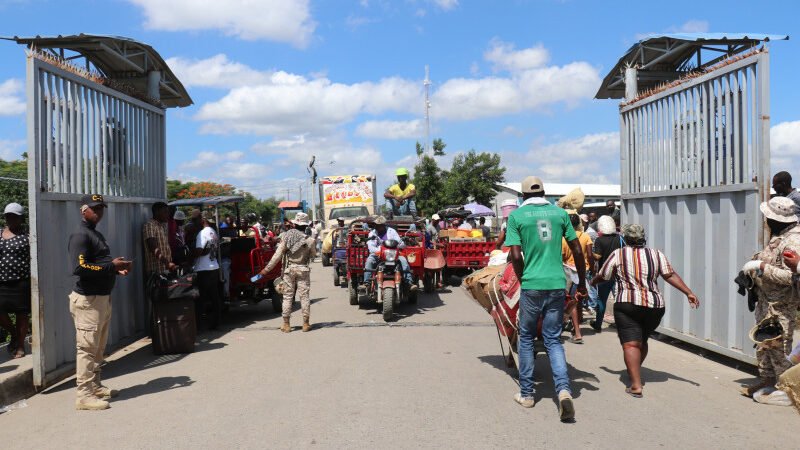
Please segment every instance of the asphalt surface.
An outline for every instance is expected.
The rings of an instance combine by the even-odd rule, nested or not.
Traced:
[[[312,272],[312,333],[299,333],[300,316],[297,310],[292,323],[296,330],[287,335],[279,332],[280,319],[267,303],[233,308],[223,323],[223,331],[203,334],[197,352],[187,355],[155,357],[145,341],[112,355],[104,373],[104,384],[122,391],[108,411],[74,411],[74,378],[27,400],[27,407],[0,414],[0,445],[4,448],[431,448],[634,448],[737,448],[772,447],[795,448],[798,416],[793,408],[760,405],[737,394],[739,382],[754,380],[748,372],[721,364],[663,342],[653,342],[644,370],[644,398],[636,399],[624,394],[626,374],[614,329],[595,335],[586,329],[584,346],[565,342],[577,413],[575,423],[559,423],[547,356],[536,358],[537,405],[525,410],[512,400],[517,387],[514,371],[505,367],[496,332],[488,316],[459,288],[433,295],[422,295],[418,307],[402,306],[398,320],[386,327],[377,311],[348,305],[346,290],[332,286],[330,269],[315,265]]]

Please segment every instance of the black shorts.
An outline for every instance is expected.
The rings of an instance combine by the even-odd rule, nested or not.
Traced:
[[[665,313],[665,308],[650,308],[629,303],[621,303],[619,302],[614,304],[614,315],[618,336],[622,344],[628,342],[637,341],[645,343],[649,337],[659,325]]]

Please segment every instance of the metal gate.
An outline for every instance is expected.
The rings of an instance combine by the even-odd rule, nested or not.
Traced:
[[[142,278],[143,256],[140,229],[150,214],[150,204],[165,198],[165,111],[33,57],[29,55],[27,64],[29,213],[31,245],[33,348],[33,373],[35,386],[45,386],[75,366],[75,334],[67,299],[74,282],[67,246],[69,235],[80,223],[80,199],[82,194],[97,193],[105,195],[109,208],[98,229],[105,235],[114,256],[125,256],[134,260],[134,269],[128,277],[119,277],[112,295],[113,312],[108,347],[115,346],[145,329],[145,309]]]
[[[709,72],[633,103],[621,107],[621,150],[623,223],[640,223],[645,226],[649,245],[663,250],[678,272],[701,299],[702,305],[698,311],[691,311],[681,293],[671,287],[665,290],[667,309],[660,332],[747,362],[754,362],[754,350],[747,334],[754,321],[744,298],[738,295],[733,281],[742,264],[761,248],[766,237],[758,207],[770,194],[769,113],[769,54],[764,50],[736,59]]]

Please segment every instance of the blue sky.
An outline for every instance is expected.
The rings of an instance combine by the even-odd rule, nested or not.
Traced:
[[[795,161],[800,153],[800,92],[795,85],[800,68],[799,24],[800,1],[761,2],[711,1],[638,2],[557,0],[468,1],[464,0],[243,1],[157,0],[62,1],[48,0],[0,0],[0,29],[5,37],[89,33],[127,36],[154,45],[187,87],[195,103],[189,108],[168,111],[168,174],[176,179],[225,181],[266,197],[300,185],[310,155],[317,155],[320,175],[376,172],[384,187],[396,165],[414,166],[414,142],[422,139],[424,65],[430,65],[432,83],[432,136],[445,139],[448,155],[441,162],[446,166],[454,154],[470,149],[501,153],[511,182],[532,173],[557,182],[616,182],[619,178],[617,100],[592,100],[601,80],[627,48],[643,34],[659,32],[754,32],[792,35],[793,40],[771,43],[773,167],[800,169]],[[24,49],[9,41],[0,43],[0,157],[11,158],[25,150],[24,89]]]

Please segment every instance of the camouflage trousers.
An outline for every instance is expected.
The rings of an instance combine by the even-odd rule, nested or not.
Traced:
[[[794,321],[795,313],[797,308],[793,305],[782,302],[770,302],[760,299],[756,302],[755,317],[756,323],[760,322],[767,317],[772,316],[776,316],[783,329],[783,336],[782,345],[771,348],[763,348],[759,346],[756,351],[756,355],[758,363],[759,374],[762,379],[777,379],[780,375],[791,367],[792,363],[787,359],[787,355],[791,352],[795,320]]]
[[[282,314],[283,318],[287,319],[291,316],[293,302],[296,295],[301,304],[302,315],[304,320],[310,319],[310,268],[306,266],[290,265],[284,273],[284,278],[285,284],[288,288],[283,292]]]

